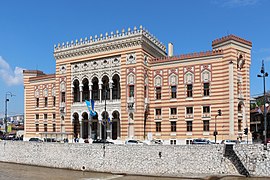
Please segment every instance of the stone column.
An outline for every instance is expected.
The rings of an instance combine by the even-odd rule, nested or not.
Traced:
[[[79,87],[80,93],[80,101],[82,104],[82,97],[83,85],[81,83]]]
[[[110,101],[112,101],[112,91],[113,85],[113,81],[110,81],[109,83],[109,87],[110,97]]]
[[[89,86],[89,98],[91,101],[92,97],[92,85],[94,84],[90,83]]]
[[[102,83],[103,85],[102,81],[99,81],[99,90],[100,94],[99,92],[100,98],[100,104],[102,100]]]
[[[82,128],[83,130],[82,126],[83,124],[82,120],[82,116],[79,117],[80,131],[80,138],[82,138]]]

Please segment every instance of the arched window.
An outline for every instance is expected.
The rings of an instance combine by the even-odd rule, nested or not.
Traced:
[[[112,79],[113,80],[112,95],[112,99],[119,99],[121,98],[121,94],[120,90],[121,92],[120,85],[120,78],[118,74],[115,74]]]
[[[79,86],[79,82],[77,79],[73,81],[73,102],[80,102],[80,95]]]
[[[92,99],[95,100],[99,100],[99,91],[98,78],[96,77],[95,76],[92,80],[92,85],[93,83],[92,88]]]
[[[82,96],[83,102],[85,100],[89,100],[89,82],[87,78],[85,78],[85,80],[84,78],[82,82],[83,84],[83,89]]]

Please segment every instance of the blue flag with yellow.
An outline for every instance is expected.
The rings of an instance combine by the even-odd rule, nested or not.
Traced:
[[[96,116],[96,112],[94,110],[94,100],[91,99],[90,101],[85,100],[85,102],[90,113],[90,116],[93,116],[91,117]]]

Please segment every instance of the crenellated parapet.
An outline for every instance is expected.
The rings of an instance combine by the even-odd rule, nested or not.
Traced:
[[[183,54],[175,56],[169,57],[168,56],[166,57],[157,58],[149,60],[149,62],[153,64],[154,63],[165,62],[177,60],[181,60],[194,58],[198,58],[202,57],[211,56],[219,55],[223,53],[223,50],[219,49],[217,50],[201,52],[196,52],[187,54]]]
[[[76,39],[75,41],[68,42],[56,45],[54,45],[54,55],[56,59],[61,59],[70,57],[83,55],[90,54],[119,49],[126,48],[139,45],[146,43],[159,52],[161,56],[166,55],[166,48],[157,38],[144,28],[141,25],[139,29],[135,26],[132,31],[129,27],[126,32],[124,28],[121,32],[116,29],[116,33],[112,32],[110,34],[106,32],[104,36],[103,34],[92,36],[79,39],[81,40]]]

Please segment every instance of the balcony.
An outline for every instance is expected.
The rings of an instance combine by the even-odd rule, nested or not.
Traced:
[[[188,119],[193,119],[193,114],[186,114],[185,118]]]
[[[171,114],[169,118],[172,119],[177,119],[177,115],[176,114],[172,114],[172,116]]]
[[[160,115],[155,115],[155,119],[157,120],[161,120],[162,118],[162,116]]]
[[[202,118],[206,118],[204,119],[209,118],[211,117],[210,113],[203,113]]]

